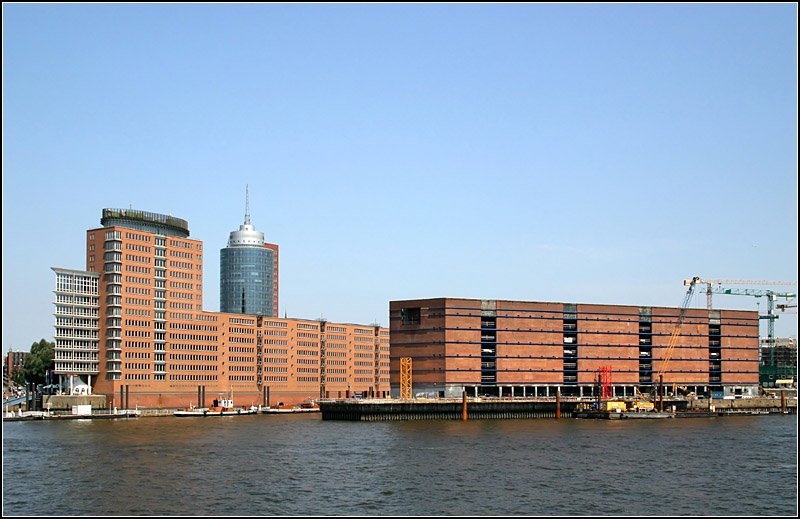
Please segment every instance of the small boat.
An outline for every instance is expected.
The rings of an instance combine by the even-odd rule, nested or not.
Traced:
[[[254,406],[247,408],[235,408],[232,399],[222,399],[220,400],[214,400],[212,407],[208,408],[195,407],[190,404],[190,408],[180,409],[173,412],[173,416],[184,417],[227,416],[248,415],[257,414],[258,408]]]
[[[281,403],[274,407],[269,407],[262,409],[262,413],[269,414],[281,414],[298,413],[319,412],[320,408],[318,404],[314,402],[305,402],[295,405]]]

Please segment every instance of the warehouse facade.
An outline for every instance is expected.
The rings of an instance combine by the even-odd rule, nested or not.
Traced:
[[[558,390],[564,396],[594,396],[597,392],[598,371],[610,367],[614,396],[634,396],[636,391],[649,392],[661,371],[664,391],[732,396],[757,396],[759,380],[758,314],[754,311],[687,309],[669,358],[667,352],[681,309],[675,308],[444,298],[390,301],[391,384],[393,396],[399,395],[400,358],[412,358],[413,392],[417,395],[451,397],[460,396],[465,389],[470,396],[554,396]]]

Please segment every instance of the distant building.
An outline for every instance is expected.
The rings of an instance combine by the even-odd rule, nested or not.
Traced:
[[[220,250],[220,312],[273,317],[278,317],[278,245],[266,243],[263,232],[257,231],[250,221],[249,204],[246,210],[244,224],[230,234],[227,247]]]
[[[56,320],[54,358],[55,367],[53,372],[57,377],[60,386],[73,392],[80,388],[92,388],[92,381],[100,372],[100,350],[99,331],[100,327],[99,298],[100,273],[56,268],[52,268],[56,275],[55,302],[55,314]],[[113,308],[108,313],[107,320],[119,319],[121,312]],[[114,251],[117,245],[113,245],[107,253],[111,257],[122,253]],[[116,286],[109,286],[110,293],[120,292]]]
[[[412,388],[414,393],[456,397],[466,390],[469,396],[554,396],[558,390],[565,396],[596,396],[597,377],[601,368],[611,367],[611,384],[614,396],[635,396],[638,389],[645,393],[658,382],[657,375],[662,371],[666,392],[723,393],[727,396],[757,396],[759,379],[758,352],[758,313],[753,311],[688,309],[672,350],[668,353],[671,336],[675,330],[679,308],[446,298],[390,301],[391,382],[393,395],[399,392],[400,358],[412,358]]]
[[[4,387],[10,387],[12,383],[13,374],[18,371],[22,370],[26,358],[29,354],[29,352],[19,352],[9,351],[7,355],[3,357],[3,383]]]
[[[767,339],[761,339],[761,346],[760,381],[762,386],[767,387],[775,387],[778,381],[786,381],[792,380],[790,384],[796,384],[797,380],[797,338],[776,338],[774,345],[770,346]],[[787,385],[785,382],[780,385]]]
[[[107,406],[120,408],[145,407],[180,407],[209,404],[220,395],[232,393],[236,405],[295,403],[311,398],[363,395],[389,395],[389,330],[374,324],[363,325],[226,312],[203,312],[203,242],[189,238],[188,222],[175,217],[130,209],[103,209],[102,227],[86,231],[86,271],[53,268],[56,278],[56,370],[62,390],[76,389],[106,396]],[[241,235],[234,233],[234,240],[251,237],[251,228]]]

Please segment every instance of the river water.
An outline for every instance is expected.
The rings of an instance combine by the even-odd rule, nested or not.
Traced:
[[[530,419],[508,420],[373,422],[322,421],[318,414],[307,415],[200,418],[144,418],[121,420],[15,422],[3,424],[3,515],[612,515],[795,515],[797,511],[797,417],[789,415],[627,421]]]

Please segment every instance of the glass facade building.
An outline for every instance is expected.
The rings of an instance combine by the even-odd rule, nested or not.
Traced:
[[[277,288],[278,284],[277,253],[277,246],[265,242],[264,233],[256,230],[250,221],[248,201],[244,224],[240,225],[239,230],[230,232],[227,247],[220,250],[220,312],[252,315],[277,316]]]
[[[260,247],[227,247],[221,250],[220,263],[221,274],[220,299],[220,312],[272,316],[275,310],[273,306],[273,290],[274,252],[262,246]]]

